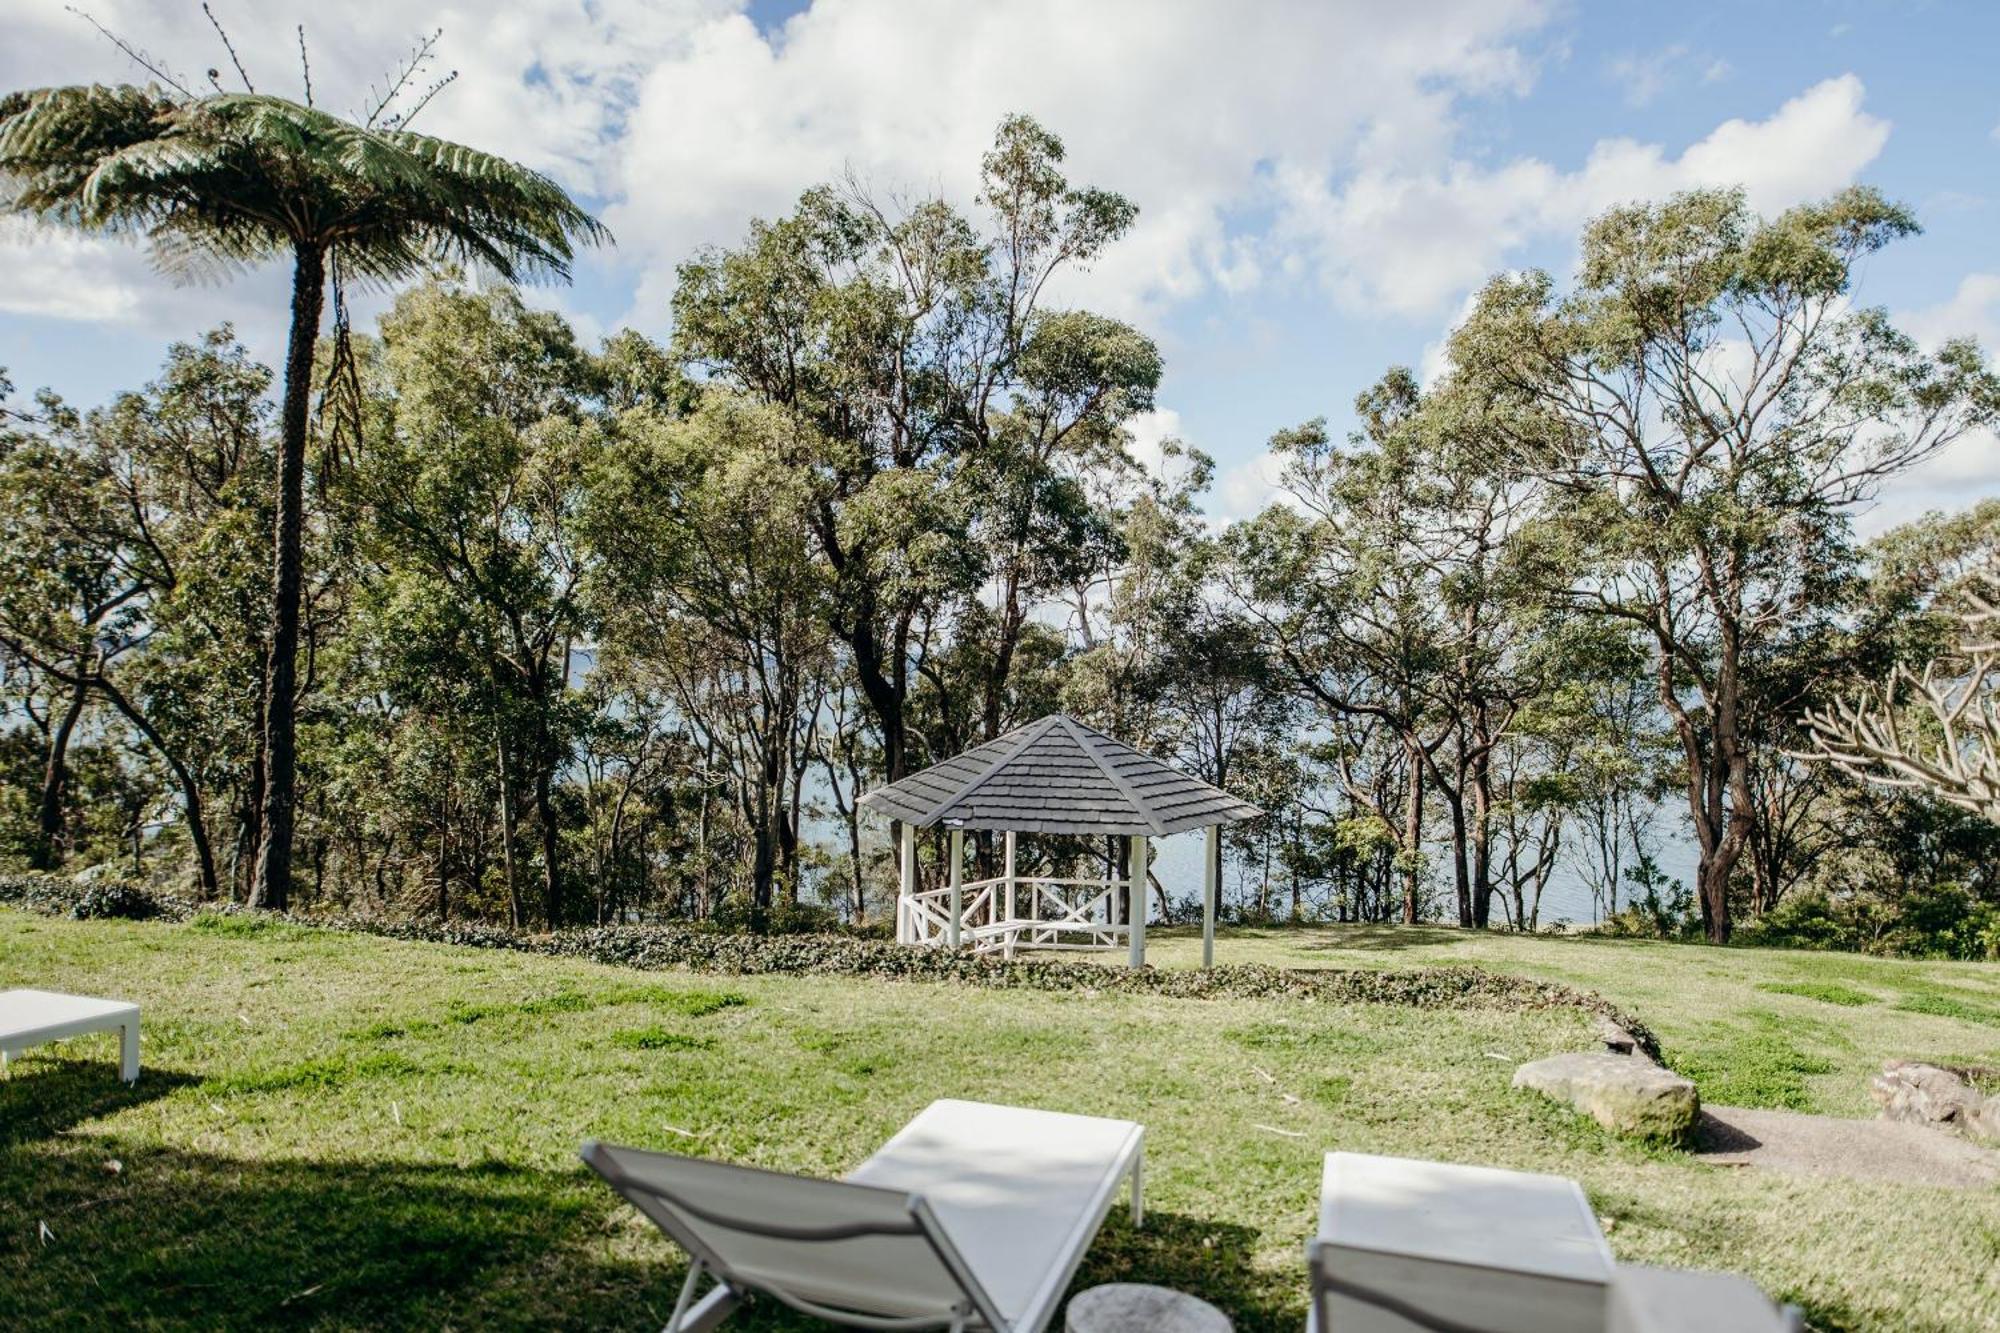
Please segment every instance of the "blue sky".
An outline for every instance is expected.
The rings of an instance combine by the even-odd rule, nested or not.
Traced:
[[[849,167],[884,186],[969,197],[977,156],[1001,113],[1026,109],[1066,138],[1077,178],[1129,193],[1142,221],[1122,250],[1060,295],[1128,317],[1161,341],[1168,362],[1157,415],[1137,425],[1142,453],[1163,433],[1177,433],[1223,465],[1211,510],[1221,517],[1251,511],[1269,495],[1263,444],[1273,430],[1317,414],[1343,421],[1353,395],[1394,362],[1434,368],[1439,344],[1478,278],[1500,267],[1568,267],[1578,225],[1605,205],[1694,183],[1740,182],[1767,209],[1863,180],[1916,207],[1927,231],[1873,261],[1860,294],[1926,338],[2000,331],[2000,86],[1992,78],[2000,5],[1915,3],[1551,4],[1530,0],[1412,0],[1399,4],[1266,6],[1005,0],[980,5],[861,0],[742,7],[715,0],[523,0],[496,16],[421,0],[354,4],[322,35],[308,6],[217,4],[260,86],[285,92],[294,82],[293,24],[306,23],[322,99],[351,105],[419,30],[443,27],[442,66],[462,73],[421,124],[550,170],[605,213],[622,244],[582,262],[574,288],[540,294],[594,336],[629,322],[664,337],[673,266],[699,245],[737,240],[751,216],[779,211],[802,189]],[[131,248],[12,230],[0,233],[0,361],[21,388],[47,385],[84,404],[149,377],[168,342],[230,317],[260,353],[276,355],[284,275],[265,271],[217,288],[171,288]],[[0,54],[3,85],[134,77],[127,62],[54,0],[3,0],[14,38]],[[1864,527],[2000,490],[2000,451],[1990,437],[1970,440],[1896,487]],[[221,62],[198,14],[124,0],[92,11],[180,72]]]

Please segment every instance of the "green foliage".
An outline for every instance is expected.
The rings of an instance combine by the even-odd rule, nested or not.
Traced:
[[[1888,900],[1870,896],[1803,893],[1790,897],[1746,928],[1746,941],[1769,946],[1844,950],[1937,958],[2000,960],[2000,905],[1976,898],[1960,885],[1946,883],[1922,888],[1911,888]]]
[[[145,235],[168,270],[198,277],[247,265],[305,246],[333,248],[352,275],[380,280],[406,277],[438,261],[480,263],[510,280],[547,273],[566,277],[574,240],[596,243],[609,235],[553,182],[503,159],[402,128],[355,123],[270,94],[219,92],[202,97],[156,87],[90,85],[37,89],[0,100],[0,170],[11,210],[78,228]]]
[[[323,1093],[360,1080],[403,1080],[429,1071],[399,1052],[381,1050],[312,1059],[269,1068],[247,1070],[224,1077],[204,1081],[199,1087],[207,1095],[219,1097],[291,1092]]]
[[[1996,1026],[2000,1026],[2000,1006],[1982,1005],[1940,991],[1929,991],[1906,996],[1895,1006],[1900,1010]]]

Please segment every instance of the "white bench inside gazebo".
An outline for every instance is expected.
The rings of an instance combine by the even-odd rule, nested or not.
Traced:
[[[1052,714],[860,798],[864,806],[899,819],[902,825],[896,926],[899,943],[1012,955],[1019,949],[1111,950],[1124,946],[1133,967],[1144,965],[1150,842],[1157,838],[1202,828],[1207,831],[1203,901],[1203,966],[1211,965],[1220,880],[1220,826],[1260,814],[1259,808],[1062,714]],[[1064,834],[1125,840],[1124,873],[1113,867],[1104,877],[1060,877],[1020,874],[1017,837],[1022,834]],[[916,831],[940,827],[948,830],[944,884],[928,889],[919,888]],[[964,877],[966,832],[989,832],[1000,836],[999,874],[969,881]]]

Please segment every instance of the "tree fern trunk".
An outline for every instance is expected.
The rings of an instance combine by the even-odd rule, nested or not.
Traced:
[[[302,587],[303,491],[308,410],[315,344],[324,298],[324,252],[304,245],[296,250],[290,334],[287,353],[276,483],[277,495],[273,565],[272,612],[267,670],[265,733],[266,770],[262,837],[252,897],[252,905],[279,911],[289,907],[296,800],[296,759],[295,740],[298,651]]]

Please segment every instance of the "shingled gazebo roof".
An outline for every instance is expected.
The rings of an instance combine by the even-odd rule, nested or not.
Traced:
[[[915,825],[1038,833],[1161,836],[1261,815],[1257,807],[1062,714],[1052,714],[860,798],[863,805]]]

